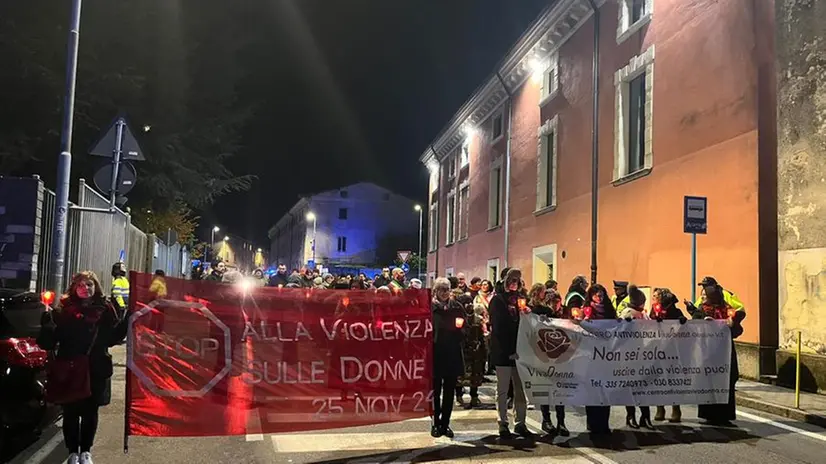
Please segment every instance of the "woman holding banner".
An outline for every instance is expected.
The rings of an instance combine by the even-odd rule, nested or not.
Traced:
[[[545,284],[538,283],[533,285],[529,293],[529,299],[528,304],[532,313],[549,318],[558,318],[562,316],[561,307],[561,296],[555,291],[546,289]],[[540,406],[542,417],[541,430],[549,435],[559,435],[565,437],[570,434],[565,424],[565,407],[561,405],[556,405],[555,410],[557,421],[557,427],[554,427],[550,415],[550,407],[547,403]],[[550,303],[550,307],[545,305]]]
[[[461,306],[451,295],[451,282],[444,278],[440,278],[435,281],[432,291],[434,296],[432,305],[433,323],[433,422],[430,435],[435,438],[443,436],[453,439],[454,433],[449,426],[453,407],[454,397],[457,380],[464,372],[464,363],[462,349],[463,333],[462,329],[465,324],[465,313]]]
[[[645,311],[646,296],[636,285],[629,285],[627,296],[618,299],[624,307],[619,317],[628,321],[635,319],[648,319],[647,315]],[[651,419],[650,410],[650,406],[640,406],[641,414],[639,424],[636,419],[636,412],[634,406],[626,406],[626,425],[631,428],[636,429],[642,427],[650,430],[654,429]]]
[[[587,290],[582,308],[570,307],[571,316],[576,320],[606,320],[616,319],[617,315],[606,289],[601,284],[594,284]],[[610,406],[586,406],[586,420],[588,431],[595,436],[599,436],[610,435],[611,431],[609,426],[610,412]],[[585,279],[580,276],[574,282],[575,285],[578,279]],[[570,297],[566,300],[571,301]]]
[[[677,307],[678,299],[669,288],[655,288],[652,297],[652,303],[650,319],[659,321],[666,320],[680,320],[683,324],[686,318],[681,310]],[[671,405],[671,415],[668,421],[672,423],[679,423],[681,420],[681,409],[680,405]],[[665,406],[657,406],[654,421],[665,421]]]
[[[735,308],[726,300],[723,288],[713,280],[703,288],[704,294],[701,304],[699,308],[692,303],[686,300],[685,303],[693,319],[716,320],[726,321],[731,333],[731,355],[729,393],[728,402],[723,404],[698,405],[698,417],[711,425],[722,426],[732,426],[731,421],[736,420],[735,385],[739,375],[737,356],[733,340],[742,335],[743,331],[741,323],[747,314],[742,306]],[[708,282],[704,278],[704,283]]]

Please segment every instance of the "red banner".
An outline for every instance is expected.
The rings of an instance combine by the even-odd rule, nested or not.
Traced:
[[[407,290],[394,294],[370,291],[255,288],[246,285],[167,279],[165,297],[151,292],[152,275],[131,273],[131,309],[128,351],[126,426],[128,435],[153,436],[202,436],[277,433],[367,425],[427,416],[431,410],[432,366],[432,329],[429,290]]]

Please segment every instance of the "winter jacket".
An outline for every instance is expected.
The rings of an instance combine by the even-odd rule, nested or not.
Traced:
[[[443,378],[460,377],[464,372],[464,362],[462,348],[464,336],[462,328],[464,325],[465,313],[461,305],[452,298],[445,302],[434,301],[432,305],[433,329],[433,360],[434,376]],[[463,319],[462,327],[456,327],[456,319]]]
[[[94,343],[89,355],[90,378],[92,397],[97,405],[102,406],[111,403],[111,378],[113,374],[113,364],[109,348],[122,342],[126,336],[129,317],[118,318],[112,303],[103,298],[95,299],[85,306],[74,296],[63,297],[54,311],[44,313],[41,323],[41,330],[37,340],[38,345],[47,350],[56,350],[57,358],[70,358],[87,354],[94,338]],[[97,326],[97,336],[93,335]]]
[[[515,361],[511,358],[516,352],[516,347],[520,315],[518,307],[518,299],[524,296],[518,292],[511,292],[507,293],[497,293],[492,299],[489,305],[489,311],[491,323],[491,360],[495,366],[515,366]]]

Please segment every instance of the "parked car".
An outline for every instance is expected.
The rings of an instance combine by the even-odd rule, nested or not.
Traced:
[[[54,299],[53,292],[45,292],[42,296],[32,292],[6,288],[0,288],[0,446],[2,448],[4,439],[9,433],[32,432],[36,434],[57,416],[56,408],[47,404],[45,398],[46,368],[48,361],[48,352],[39,347],[35,341],[40,329],[41,318],[44,312],[51,309],[50,305]]]

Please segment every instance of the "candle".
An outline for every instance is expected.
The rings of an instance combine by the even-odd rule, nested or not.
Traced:
[[[460,317],[456,317],[458,318],[455,318],[455,327],[461,329],[463,326],[465,322],[465,319]]]
[[[522,298],[519,298],[518,301],[518,305],[519,309],[524,311],[527,308],[526,299]]]
[[[342,298],[341,302],[343,306],[347,307],[349,304],[349,297],[346,297],[346,296]]]
[[[728,318],[732,320],[736,313],[736,312],[734,309],[730,308],[729,310],[728,308]]]
[[[572,317],[575,319],[581,319],[582,315],[582,312],[580,308],[572,308]]]

